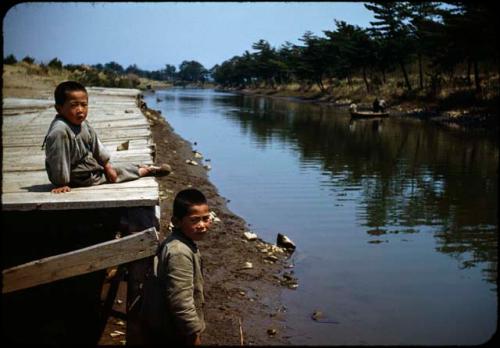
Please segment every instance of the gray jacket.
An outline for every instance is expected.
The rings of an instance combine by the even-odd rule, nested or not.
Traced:
[[[55,186],[59,187],[68,185],[75,186],[90,186],[102,182],[103,165],[109,161],[110,155],[99,139],[96,132],[86,120],[79,126],[73,125],[61,116],[57,115],[50,126],[45,139],[45,152],[46,156],[45,165],[49,179]]]
[[[158,277],[164,282],[167,311],[170,320],[174,325],[175,334],[190,335],[196,333],[200,333],[205,330],[205,324],[203,310],[202,308],[204,304],[203,279],[201,255],[199,250],[194,242],[188,238],[179,230],[174,230],[165,242],[167,245],[167,252],[159,258]]]

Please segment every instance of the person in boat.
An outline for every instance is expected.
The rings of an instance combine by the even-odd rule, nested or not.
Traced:
[[[45,147],[45,165],[49,180],[56,187],[50,191],[56,193],[70,192],[72,187],[100,185],[107,182],[111,183],[135,180],[144,176],[162,176],[167,175],[172,171],[168,163],[160,166],[128,164],[111,164],[109,151],[102,144],[95,131],[86,120],[88,111],[88,95],[84,86],[74,81],[66,81],[59,84],[54,91],[56,115],[49,128],[42,147]]]
[[[374,102],[373,103],[373,112],[376,112],[377,113],[381,111],[380,102],[378,98],[375,98]]]
[[[380,99],[376,98],[375,99],[373,103],[373,112],[380,113],[386,112],[385,111],[386,103],[384,99]]]
[[[379,103],[380,111],[381,112],[385,112],[386,106],[386,101],[384,99],[380,99]]]

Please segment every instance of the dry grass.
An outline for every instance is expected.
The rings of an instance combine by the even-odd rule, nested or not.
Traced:
[[[2,93],[3,97],[34,98],[51,99],[54,88],[62,81],[69,79],[70,72],[65,70],[59,70],[41,67],[35,64],[31,65],[24,62],[21,62],[14,65],[3,65],[3,86]]]
[[[3,65],[3,86],[2,93],[3,97],[32,98],[53,99],[53,91],[58,84],[63,81],[74,79],[78,80],[86,72],[85,69],[72,72],[65,69],[56,69],[50,68],[36,64],[29,64],[25,62],[19,62],[14,65]],[[131,77],[140,81],[136,88],[145,89],[149,85],[154,89],[165,88],[172,85],[161,81],[157,81],[135,76]],[[99,86],[104,86],[108,83],[112,83],[104,73],[99,72],[96,76]]]

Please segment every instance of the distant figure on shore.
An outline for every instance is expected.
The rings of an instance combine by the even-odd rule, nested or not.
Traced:
[[[357,112],[357,105],[355,103],[351,103],[349,107],[350,112]]]
[[[380,100],[377,98],[376,97],[373,103],[373,112],[384,112],[385,110],[385,100],[383,99]]]
[[[204,298],[202,264],[200,252],[195,242],[202,240],[210,229],[212,220],[206,198],[202,192],[192,188],[179,191],[174,200],[172,222],[174,226],[173,231],[160,245],[156,258],[154,274],[148,275],[150,281],[146,281],[140,315],[144,331],[144,336],[148,343],[170,346],[201,345],[201,334],[205,329],[205,323],[203,310]]]
[[[380,107],[381,112],[385,112],[386,106],[386,101],[384,99],[380,99],[379,105]]]
[[[86,120],[88,111],[88,95],[84,86],[74,81],[67,81],[59,84],[54,91],[56,116],[50,125],[42,147],[45,146],[45,166],[49,179],[56,187],[50,192],[55,193],[71,192],[71,187],[93,186],[108,182],[115,183],[133,180],[146,176],[159,176],[168,175],[171,171],[170,165],[165,164],[158,166],[137,165],[133,164],[113,165],[110,160],[110,155],[99,139],[95,131]]]

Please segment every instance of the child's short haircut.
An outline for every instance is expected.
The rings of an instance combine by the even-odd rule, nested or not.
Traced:
[[[190,206],[197,205],[207,204],[206,198],[203,193],[196,189],[186,189],[179,192],[176,196],[174,200],[173,207],[173,216],[180,220],[189,213]]]
[[[56,87],[56,88],[54,92],[55,104],[58,105],[63,105],[66,99],[68,93],[76,91],[82,91],[86,93],[87,93],[87,91],[85,87],[81,84],[75,81],[66,81],[61,83]]]

